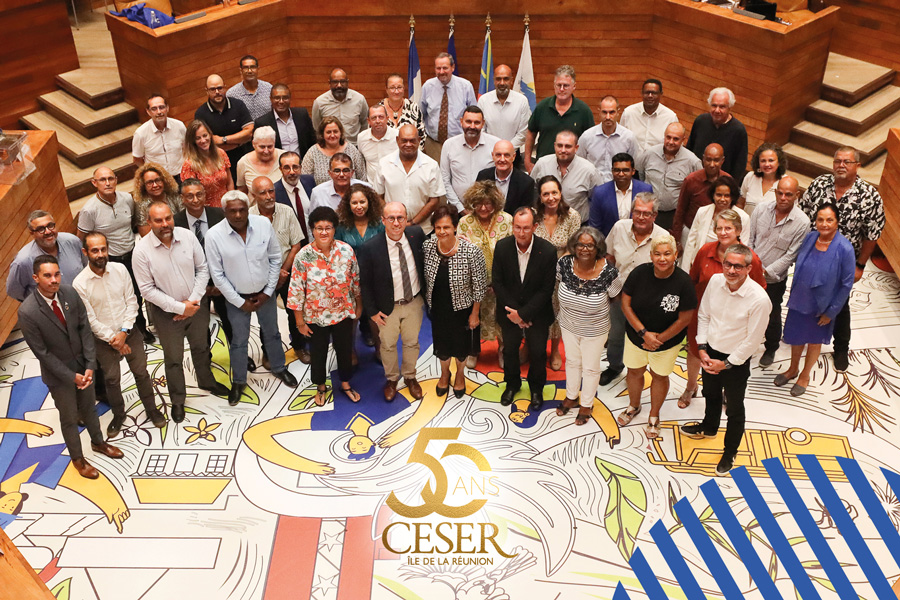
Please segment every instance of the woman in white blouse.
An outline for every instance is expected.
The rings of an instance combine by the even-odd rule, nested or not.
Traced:
[[[780,145],[766,141],[758,147],[751,158],[751,171],[746,174],[741,186],[741,197],[736,205],[750,215],[758,204],[770,200],[774,201],[777,182],[784,176],[787,170],[787,160]]]
[[[740,191],[734,179],[727,175],[723,175],[713,181],[709,188],[709,194],[712,204],[700,208],[697,212],[690,230],[682,255],[680,266],[688,273],[699,249],[705,244],[718,239],[715,230],[716,218],[725,210],[730,208],[740,215],[743,232],[749,230],[750,217],[746,212],[737,207]]]

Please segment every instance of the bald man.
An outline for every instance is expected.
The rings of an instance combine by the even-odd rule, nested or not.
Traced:
[[[657,224],[666,229],[671,229],[675,211],[683,182],[689,174],[702,168],[701,160],[683,146],[686,135],[684,126],[676,122],[668,125],[664,131],[663,142],[643,151],[637,159],[635,166],[641,179],[650,184],[658,198],[658,211]]]
[[[513,73],[508,65],[502,64],[496,67],[494,71],[494,81],[495,89],[484,94],[480,97],[477,104],[484,114],[485,120],[485,132],[503,140],[510,142],[516,150],[523,147],[528,124],[531,114],[531,110],[526,97],[522,94],[511,89],[513,82]]]
[[[528,206],[532,204],[535,192],[535,181],[523,171],[513,168],[516,152],[511,142],[505,140],[501,140],[494,145],[492,153],[494,166],[481,170],[475,180],[489,180],[494,181],[506,200],[503,210],[511,215],[521,206]]]
[[[721,176],[731,176],[722,167],[725,160],[724,150],[721,145],[714,143],[708,145],[703,154],[702,161],[702,168],[692,173],[685,178],[678,201],[674,216],[671,232],[675,239],[683,244],[686,238],[698,209],[712,203],[708,191],[711,183]]]
[[[236,98],[226,97],[226,91],[223,79],[218,74],[213,74],[207,77],[205,90],[208,98],[207,102],[200,106],[195,112],[194,118],[205,123],[213,136],[216,145],[227,153],[231,164],[232,176],[236,179],[236,169],[237,161],[251,149],[249,144],[254,128],[254,121],[244,102]]]

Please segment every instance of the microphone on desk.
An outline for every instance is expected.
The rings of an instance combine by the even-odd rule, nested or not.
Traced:
[[[240,5],[244,5],[258,1],[256,0],[238,0],[237,4]]]
[[[204,11],[194,13],[176,18],[174,22],[177,24],[183,23],[192,20],[205,16],[208,14]]]

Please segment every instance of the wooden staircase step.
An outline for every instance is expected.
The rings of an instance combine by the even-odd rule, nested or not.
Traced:
[[[796,179],[798,183],[799,188],[801,195],[808,188],[813,178],[809,176],[792,170],[787,170],[786,174]]]
[[[869,163],[884,151],[889,130],[895,127],[900,127],[900,112],[895,112],[858,136],[851,135],[820,125],[807,121],[803,121],[794,126],[791,131],[791,141],[826,154],[832,155],[840,146],[850,146],[859,150],[861,163],[865,165]]]
[[[91,181],[93,172],[100,164],[94,165],[84,168],[79,167],[61,155],[59,161],[62,174],[68,197],[70,202],[79,198],[93,194],[95,189]],[[117,189],[121,190],[123,185],[132,180],[137,167],[133,162],[131,151],[103,162],[103,166],[107,166],[114,171],[119,179]]]
[[[832,172],[833,164],[833,155],[824,153],[793,143],[789,143],[783,146],[783,150],[788,159],[792,171],[806,176],[810,178],[814,178],[820,175]],[[887,157],[887,153],[883,153],[866,166],[860,166],[858,174],[862,178],[877,187],[880,183]]]
[[[22,117],[21,121],[30,129],[47,130],[53,130],[57,132],[60,148],[60,153],[80,168],[84,168],[99,164],[130,151],[132,137],[139,124],[134,123],[113,131],[88,139],[78,133],[56,118],[44,111],[41,111]]]
[[[39,96],[38,101],[47,112],[85,137],[90,138],[119,129],[137,121],[137,111],[129,104],[121,102],[95,110],[64,90],[58,90],[53,92]]]
[[[124,101],[124,92],[121,86],[121,81],[116,68],[89,67],[76,69],[56,76],[57,85],[96,110]]]
[[[900,110],[900,87],[892,85],[887,85],[854,105],[849,107],[822,99],[813,102],[806,111],[806,118],[811,122],[831,128],[853,136],[858,136],[891,114]]]
[[[821,90],[821,97],[829,101],[846,106],[852,106],[875,91],[891,83],[896,72],[891,69],[835,53],[830,53],[827,63]]]

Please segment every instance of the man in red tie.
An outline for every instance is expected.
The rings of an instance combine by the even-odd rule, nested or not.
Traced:
[[[70,286],[60,284],[61,276],[57,258],[49,255],[42,255],[34,259],[33,274],[37,287],[24,301],[18,311],[19,324],[27,344],[40,363],[42,379],[49,389],[59,413],[61,431],[73,465],[82,478],[98,479],[99,471],[87,462],[83,455],[78,426],[80,418],[89,432],[93,451],[115,459],[123,458],[123,452],[104,440],[97,413],[93,376],[96,363],[93,336],[85,307],[77,292]]]

